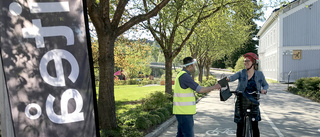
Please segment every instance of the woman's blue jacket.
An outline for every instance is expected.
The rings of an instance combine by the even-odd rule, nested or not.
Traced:
[[[237,80],[238,80],[238,85],[236,90],[239,91],[245,92],[248,82],[248,78],[247,71],[246,69],[243,69],[228,78],[230,82]],[[261,89],[268,90],[269,86],[265,79],[264,74],[260,71],[255,70],[254,79],[256,84],[256,88],[260,93]],[[242,114],[241,116],[239,98],[237,98],[237,100],[235,104],[235,111],[234,118],[234,122],[239,123],[243,118]],[[258,105],[253,108],[252,109],[253,112],[257,112],[256,113],[254,116],[256,121],[260,121],[261,119],[259,105]],[[251,100],[250,98],[249,100]]]

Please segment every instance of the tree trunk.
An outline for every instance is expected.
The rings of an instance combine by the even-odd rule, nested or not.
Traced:
[[[165,62],[165,93],[170,94],[172,94],[172,59],[167,59],[166,57]]]
[[[200,83],[202,83],[203,77],[203,65],[200,65],[199,63],[199,74],[198,79]]]
[[[206,74],[206,80],[208,80],[210,75],[210,65],[208,64],[206,64],[206,71],[207,69]]]
[[[116,118],[115,108],[114,89],[114,80],[113,76],[114,68],[114,44],[116,37],[111,37],[108,33],[104,33],[99,35],[98,34],[99,46],[99,75],[100,79],[99,88],[98,111],[100,129],[113,129],[117,127]]]

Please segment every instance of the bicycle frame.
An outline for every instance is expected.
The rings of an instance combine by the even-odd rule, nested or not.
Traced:
[[[244,113],[244,123],[243,128],[242,137],[253,137],[252,121],[256,120],[252,117],[251,109],[247,109]],[[242,91],[229,91],[232,93],[242,93]],[[255,92],[258,93],[259,95],[259,92]],[[252,104],[251,107],[252,109]],[[236,95],[237,97],[237,94]]]

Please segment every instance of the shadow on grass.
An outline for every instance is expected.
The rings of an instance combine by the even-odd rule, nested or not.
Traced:
[[[123,100],[119,101],[115,101],[116,111],[117,114],[120,114],[126,111],[128,111],[132,109],[137,107],[138,106],[142,104],[142,100],[130,101],[126,100]]]
[[[125,100],[121,100],[123,101],[115,101],[116,106],[119,105],[127,105],[131,104],[132,105],[137,104],[141,104],[142,102],[142,100],[131,101]]]

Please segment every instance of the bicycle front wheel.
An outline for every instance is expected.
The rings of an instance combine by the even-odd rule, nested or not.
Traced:
[[[245,130],[246,128],[245,133],[245,137],[253,137],[253,133],[252,128],[251,120],[249,116],[246,116],[246,119],[245,124],[246,122]]]

